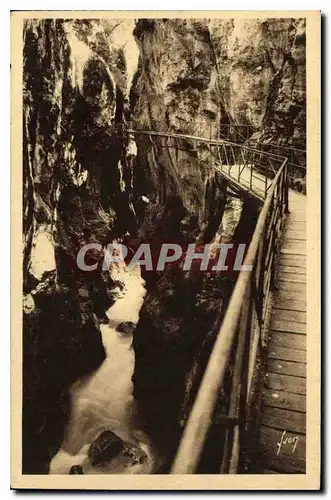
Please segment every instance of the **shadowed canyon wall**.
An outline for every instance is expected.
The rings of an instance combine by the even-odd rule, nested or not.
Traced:
[[[23,171],[24,193],[24,296],[23,431],[23,472],[47,472],[48,461],[61,444],[65,419],[68,411],[67,388],[74,380],[99,366],[105,357],[98,321],[113,302],[112,290],[116,285],[108,274],[98,270],[84,273],[76,266],[76,254],[86,242],[103,242],[109,231],[123,232],[134,224],[134,218],[122,172],[128,167],[126,152],[128,144],[116,126],[123,121],[126,77],[123,51],[113,46],[110,59],[103,44],[105,36],[94,45],[90,40],[100,29],[100,25],[65,23],[61,20],[27,21],[24,33],[24,109],[23,119],[24,153]],[[96,253],[90,255],[90,262],[98,262],[101,256]]]

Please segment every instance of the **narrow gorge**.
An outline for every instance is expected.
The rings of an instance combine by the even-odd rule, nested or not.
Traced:
[[[129,249],[146,242],[158,254],[161,243],[176,243],[186,249],[191,242],[199,246],[217,243],[248,244],[254,231],[260,208],[250,199],[231,196],[226,179],[215,169],[207,146],[198,149],[182,140],[176,149],[159,138],[132,132],[138,130],[194,135],[204,129],[211,135],[225,127],[242,126],[250,133],[244,138],[231,135],[230,140],[265,145],[271,147],[305,149],[306,133],[305,22],[301,19],[58,19],[26,20],[24,27],[23,81],[23,413],[23,474],[168,473],[171,463],[232,292],[238,273],[199,272],[195,266],[184,271],[182,261],[161,271],[150,271],[143,266],[132,269],[113,263],[108,270],[101,269],[105,246],[112,242],[127,242]],[[214,443],[222,439],[219,428],[211,426],[207,449],[200,463],[200,471],[217,474],[220,450]],[[96,264],[94,271],[82,271],[75,262],[80,249],[88,243],[100,243],[102,250],[88,253],[89,262]],[[292,186],[304,191],[305,178],[298,172]],[[220,407],[228,407],[228,395],[225,390],[219,401]]]

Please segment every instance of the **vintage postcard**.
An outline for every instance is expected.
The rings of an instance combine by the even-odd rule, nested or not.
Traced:
[[[121,490],[317,490],[320,486],[320,11],[168,11],[158,12],[136,11],[18,11],[12,13],[11,78],[12,140],[11,189],[12,223],[12,375],[11,488]]]

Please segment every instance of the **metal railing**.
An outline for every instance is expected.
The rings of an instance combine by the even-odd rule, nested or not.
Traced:
[[[253,148],[228,142],[223,142],[216,146],[211,146],[214,153],[216,170],[220,171],[227,179],[231,183],[238,187],[243,188],[246,192],[251,194],[258,198],[263,202],[266,198],[274,177],[283,164],[284,158],[278,155],[263,152]]]
[[[306,151],[303,144],[301,148],[271,143],[264,143],[255,141],[250,144],[249,139],[255,131],[252,126],[240,124],[216,124],[207,120],[203,122],[202,121],[182,124],[179,122],[169,126],[158,123],[154,130],[149,132],[149,126],[141,124],[133,126],[132,122],[127,125],[128,130],[143,133],[150,133],[162,135],[169,137],[186,138],[190,137],[198,141],[199,139],[214,141],[218,143],[226,143],[238,149],[239,146],[247,148],[245,151],[254,150],[269,156],[279,157],[288,159],[288,174],[290,187],[296,189],[305,193],[306,161]],[[265,165],[260,162],[262,166],[262,174],[264,175]],[[177,142],[176,147],[180,148]],[[229,153],[232,153],[229,146]],[[258,159],[256,165],[258,168]]]
[[[134,129],[128,129],[126,132],[137,135],[147,135],[152,144],[160,148],[176,148],[180,150],[193,151],[197,151],[199,145],[204,145],[208,148],[211,160],[213,161],[213,167],[223,175],[233,187],[253,196],[263,203],[266,198],[274,177],[284,161],[284,157],[271,153],[261,151],[252,147],[220,139],[209,138],[203,135],[204,130],[201,128],[192,130],[192,134],[199,134],[195,135],[184,134],[166,131],[154,131]]]
[[[191,123],[187,123],[181,124],[179,120],[177,123],[173,123],[170,127],[163,123],[158,122],[155,126],[145,125],[142,123],[136,124],[129,122],[126,127],[129,132],[151,132],[168,135],[189,136],[199,137],[201,138],[218,140],[219,136],[219,127],[216,123],[207,121],[203,122],[192,121]]]
[[[306,174],[306,150],[304,147],[300,148],[289,146],[281,145],[273,143],[262,143],[258,142],[255,147],[264,152],[269,153],[277,154],[286,157],[288,160],[288,170],[289,186],[304,193],[306,192],[306,184],[305,180]]]
[[[206,119],[205,121],[196,121],[181,123],[179,120],[173,123],[169,126],[163,123],[159,122],[152,127],[153,131],[174,134],[183,134],[217,140],[218,139],[226,140],[238,143],[242,143],[250,137],[255,130],[249,125],[225,124],[218,124],[217,122]],[[143,130],[145,131],[151,129],[151,126],[143,123],[137,124],[129,121],[125,128],[129,129],[133,129],[137,131]]]
[[[244,263],[254,267],[250,271],[242,270],[239,275],[224,318],[220,328],[189,417],[186,424],[176,456],[171,469],[171,474],[184,474],[193,473],[197,470],[206,439],[224,383],[231,359],[234,361],[227,414],[218,420],[224,421],[225,435],[220,466],[220,473],[237,473],[243,470],[242,458],[247,439],[247,430],[249,423],[249,413],[251,402],[251,391],[258,350],[267,315],[271,283],[273,279],[275,256],[278,248],[284,215],[288,210],[287,158],[285,159],[275,176],[260,214]]]
[[[256,130],[252,126],[244,124],[220,124],[219,131],[219,137],[230,141],[239,142],[244,142],[251,137]]]

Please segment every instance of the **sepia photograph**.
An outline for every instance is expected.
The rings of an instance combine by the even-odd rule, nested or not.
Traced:
[[[12,276],[12,488],[117,489],[318,489],[319,479],[319,246],[319,131],[320,13],[316,11],[160,12],[19,12],[12,13],[12,257],[16,264]]]

